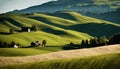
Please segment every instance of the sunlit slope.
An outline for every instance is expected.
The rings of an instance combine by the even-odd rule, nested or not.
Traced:
[[[88,39],[92,37],[87,34],[79,32],[72,30],[67,30],[53,25],[49,24],[43,22],[28,18],[27,16],[23,15],[10,15],[7,17],[2,21],[1,22],[1,30],[0,32],[2,33],[0,37],[1,38],[0,40],[5,42],[9,43],[13,41],[16,41],[14,42],[18,43],[23,46],[30,46],[30,42],[38,40],[40,41],[45,40],[47,40],[47,45],[50,46],[62,46],[67,44],[71,42],[81,43],[79,42],[83,39]],[[22,26],[32,27],[30,26],[35,25],[39,28],[39,31],[35,32],[29,32],[31,33],[25,32],[18,32],[20,31]],[[14,28],[16,30],[15,33],[16,34],[8,34],[10,28]]]
[[[53,19],[54,20],[58,21],[57,20],[61,23],[58,24],[62,25],[62,21],[66,22],[65,21],[67,22],[65,23],[63,24],[69,24],[68,23],[72,25],[74,24],[78,24],[89,23],[101,23],[110,24],[118,26],[119,25],[120,26],[119,24],[117,24],[110,22],[98,19],[93,18],[91,17],[85,16],[76,12],[58,12],[54,13],[47,13],[39,14],[37,13],[31,16],[28,17],[41,21],[43,20],[43,23],[45,21],[46,21],[54,23]],[[70,23],[71,20],[72,23]],[[46,19],[44,20],[42,19]],[[70,25],[66,25],[68,26]]]
[[[105,21],[81,15],[81,14],[74,12],[62,12],[58,13],[54,13],[50,14],[41,13],[27,14],[5,14],[0,16],[0,40],[5,42],[10,43],[11,41],[15,41],[15,42],[19,43],[24,46],[29,46],[30,44],[30,42],[37,40],[41,41],[45,39],[46,40],[48,41],[48,45],[53,45],[58,46],[67,44],[71,42],[80,43],[82,39],[89,39],[95,36],[104,36],[104,35],[108,37],[113,35],[114,34],[119,33],[120,29],[120,25]],[[31,27],[32,25],[36,25],[39,29],[39,31],[35,32],[29,32],[31,33],[25,32],[19,32],[21,31],[21,27],[25,26],[27,27]],[[9,34],[9,30],[10,28],[14,28],[15,32],[15,34]],[[61,15],[63,16],[60,16]]]
[[[29,18],[44,22],[48,24],[49,24],[60,27],[65,29],[74,30],[79,32],[88,33],[90,35],[99,37],[101,36],[105,36],[109,37],[117,33],[119,33],[120,29],[120,24],[113,23],[106,21],[102,20],[89,17],[85,16],[75,12],[60,12],[58,13],[41,14],[37,14],[30,16],[29,17]]]
[[[28,32],[24,33],[18,33],[10,35],[2,35],[0,36],[0,40],[4,42],[4,41],[8,43],[13,42],[11,41],[16,41],[14,42],[18,43],[23,46],[30,46],[30,44],[32,41],[36,41],[37,40],[41,42],[43,40],[47,40],[47,46],[62,46],[67,44],[73,41],[74,42],[80,42],[81,39],[87,39],[91,38],[89,35],[80,33],[78,34],[81,35],[80,37],[75,35],[68,34],[68,35],[59,36],[52,34],[47,33],[40,31],[37,32],[33,32],[27,33]],[[70,32],[72,32],[71,30]]]

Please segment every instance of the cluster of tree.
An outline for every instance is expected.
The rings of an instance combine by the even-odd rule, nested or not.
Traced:
[[[47,40],[43,40],[41,43],[38,41],[31,42],[31,46],[34,47],[42,46],[43,48],[45,46],[47,42],[45,41]]]
[[[82,40],[81,45],[88,47],[93,47],[106,45],[109,43],[109,40],[104,36],[99,38],[96,37],[89,40]]]
[[[36,25],[32,25],[31,29],[34,31],[38,31],[38,27]]]
[[[99,38],[96,37],[89,40],[82,40],[81,44],[75,44],[71,42],[69,45],[69,47],[72,47],[72,49],[79,48],[88,48],[101,46],[108,45],[116,44],[120,44],[120,33],[117,34],[113,36],[108,39],[104,36]]]
[[[20,46],[20,44],[19,43],[15,43],[13,40],[11,43],[8,43],[0,41],[0,48],[13,48],[15,46],[13,45]]]
[[[110,44],[120,44],[120,33],[119,33],[115,35],[111,37],[110,36],[109,43]]]
[[[14,33],[14,29],[12,28],[10,28],[9,31],[10,34],[13,34]]]

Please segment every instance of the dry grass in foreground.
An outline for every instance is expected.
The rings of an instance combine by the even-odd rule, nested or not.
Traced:
[[[120,53],[120,45],[118,44],[115,45],[105,46],[93,48],[86,49],[88,48],[84,49],[70,50],[57,52],[45,54],[38,55],[32,56],[17,57],[0,57],[0,66],[2,66],[14,64],[28,63],[31,62],[43,61],[57,59],[72,58],[82,58],[90,56],[94,56],[99,55],[113,53]]]

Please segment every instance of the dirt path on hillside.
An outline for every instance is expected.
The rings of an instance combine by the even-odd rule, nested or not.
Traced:
[[[45,54],[38,55],[32,56],[17,57],[0,57],[0,66],[3,66],[13,64],[18,64],[25,63],[34,62],[43,61],[56,59],[71,58],[83,58],[88,56],[92,56],[104,54],[115,53],[120,53],[120,45],[119,44],[115,45],[105,46],[93,48],[86,49],[88,48],[84,49],[70,50],[64,51],[56,52]]]

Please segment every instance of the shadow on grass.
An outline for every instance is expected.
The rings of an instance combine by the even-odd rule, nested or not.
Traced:
[[[43,46],[45,47],[41,46],[36,46],[38,47],[34,46],[27,46],[25,47],[21,47],[24,48],[62,48],[64,46]]]
[[[110,36],[120,32],[120,27],[119,26],[115,26],[110,24],[106,24],[102,23],[103,24],[93,23],[88,23],[86,24],[78,24],[70,26],[67,28],[66,29],[74,30],[85,33],[92,35],[90,36],[94,36],[98,37],[103,36],[110,37]]]
[[[0,32],[0,34],[8,35],[12,33],[3,32]]]
[[[48,15],[58,17],[71,20],[75,20],[76,22],[77,19],[71,15],[67,13],[63,13],[58,12],[54,13],[53,14],[51,13],[46,14]]]
[[[57,35],[61,35],[68,34],[66,32],[59,30],[55,30],[50,28],[46,28],[41,30],[48,33],[51,33]]]
[[[25,47],[21,47],[24,48],[35,48],[35,46],[27,46]]]
[[[72,45],[66,44],[68,45],[60,46],[44,46],[46,47],[39,46],[37,47],[33,46],[21,47],[24,48],[32,48],[44,50],[54,51],[63,50],[72,50],[77,49],[90,48],[89,46],[76,44]]]
[[[6,20],[8,21],[14,25],[20,27],[22,27],[22,25],[18,22],[10,18]]]
[[[52,22],[51,22],[45,18],[41,17],[33,16],[35,17],[27,17],[29,18],[37,20],[41,22],[45,22],[43,23],[49,24],[55,26],[62,27],[63,29],[64,26],[59,25]]]
[[[89,48],[88,46],[80,45],[77,44],[73,45],[68,45],[70,44],[63,46],[63,50],[71,50],[78,49]]]
[[[61,47],[63,46],[49,46],[41,47],[43,46],[35,47],[29,46],[27,47],[22,47],[25,48],[33,48],[34,49],[47,51],[51,52],[55,52],[65,50]]]

